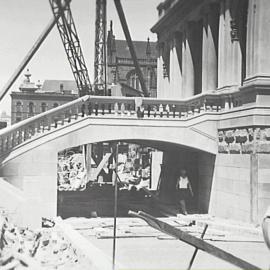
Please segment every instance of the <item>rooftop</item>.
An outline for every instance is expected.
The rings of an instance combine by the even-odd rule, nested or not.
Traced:
[[[74,80],[45,80],[42,86],[40,91],[42,92],[51,93],[55,93],[70,92],[73,94],[78,94],[78,91],[76,83]]]
[[[127,40],[115,40],[116,51],[116,55],[117,57],[126,58],[131,58],[128,45],[126,41]],[[137,56],[138,59],[146,59],[147,57],[146,53],[147,49],[147,41],[133,41],[133,42]],[[151,54],[151,58],[157,58],[156,42],[149,42]]]

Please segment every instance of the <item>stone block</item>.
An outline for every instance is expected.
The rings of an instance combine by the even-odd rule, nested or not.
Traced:
[[[261,183],[270,183],[270,168],[266,169],[259,169],[258,172],[258,182]]]
[[[5,164],[0,168],[0,172],[2,176],[18,176],[19,172],[19,166],[20,166],[18,162],[9,162]]]
[[[258,197],[261,198],[270,198],[270,183],[259,183],[258,188]]]
[[[250,184],[248,183],[246,183],[242,181],[234,181],[233,184],[233,193],[237,195],[246,195],[250,194]]]
[[[270,166],[270,154],[258,154],[258,163],[259,169],[268,169]]]

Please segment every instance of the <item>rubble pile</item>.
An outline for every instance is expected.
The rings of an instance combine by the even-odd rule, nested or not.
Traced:
[[[7,217],[0,215],[0,270],[23,269],[86,269],[88,264],[88,263],[85,257],[77,252],[56,227],[43,229],[36,231],[31,230],[27,228],[22,228],[15,225],[9,221]]]

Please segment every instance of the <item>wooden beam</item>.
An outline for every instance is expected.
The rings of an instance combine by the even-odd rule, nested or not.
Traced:
[[[187,233],[164,222],[159,220],[152,216],[146,213],[142,212],[137,212],[129,211],[129,215],[140,218],[147,222],[150,226],[160,231],[176,238],[196,248],[214,256],[232,264],[242,269],[249,270],[260,270],[260,268],[229,253],[215,246],[208,243],[201,239]]]

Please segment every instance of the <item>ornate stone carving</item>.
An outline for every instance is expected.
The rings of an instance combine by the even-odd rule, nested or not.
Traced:
[[[231,40],[232,42],[237,41],[239,41],[239,37],[237,24],[235,19],[232,19],[230,22],[231,30],[230,35],[231,33]]]
[[[270,127],[262,127],[258,128],[243,128],[227,130],[218,130],[218,152],[221,153],[239,154],[262,153],[270,153]]]

